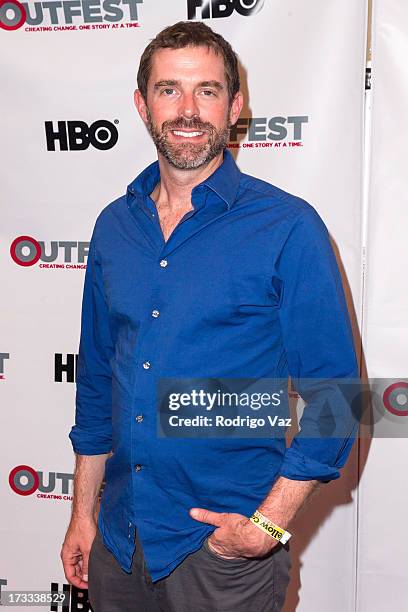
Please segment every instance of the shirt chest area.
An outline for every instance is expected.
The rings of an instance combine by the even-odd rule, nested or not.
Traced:
[[[188,226],[189,220],[184,221],[184,230],[191,230],[181,236],[177,225],[167,240],[152,241],[143,229],[134,224],[129,224],[125,230],[112,232],[102,252],[101,265],[104,295],[110,314],[121,319],[130,320],[143,318],[150,308],[159,306],[177,310],[178,318],[195,316],[207,320],[230,320],[234,313],[260,313],[269,307],[276,309],[280,296],[273,283],[274,267],[273,254],[276,249],[271,241],[271,232],[267,231],[261,220],[255,224],[243,219],[228,216],[201,227],[192,223]]]

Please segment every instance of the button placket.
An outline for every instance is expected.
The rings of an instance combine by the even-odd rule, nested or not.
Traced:
[[[154,318],[158,318],[160,315],[160,311],[156,308],[151,311],[151,316]],[[159,263],[159,264],[162,268],[167,267],[168,263],[167,259],[161,259]],[[144,361],[142,365],[145,370],[150,369],[151,365],[152,364],[148,361]]]
[[[151,278],[151,293],[149,297],[150,309],[148,305],[146,317],[143,323],[145,328],[139,347],[139,374],[135,378],[132,407],[132,439],[139,441],[148,435],[149,425],[147,419],[150,408],[150,383],[142,381],[152,376],[152,369],[157,365],[155,361],[159,352],[159,342],[162,314],[161,299],[166,283],[167,274],[162,271],[168,264],[168,260],[159,255],[152,263],[153,268]],[[132,469],[135,479],[142,478],[145,466],[149,464],[149,460],[144,451],[143,445],[139,445],[136,452],[132,453]],[[149,398],[144,392],[144,388],[149,392]],[[144,374],[140,373],[143,368]],[[147,400],[148,405],[144,405]]]

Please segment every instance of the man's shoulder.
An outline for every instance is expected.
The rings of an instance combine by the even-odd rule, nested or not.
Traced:
[[[283,214],[291,217],[296,218],[306,213],[313,214],[317,214],[316,209],[308,202],[304,199],[277,186],[264,180],[246,173],[241,173],[240,193],[244,199],[261,203],[266,210],[270,209],[277,210]]]
[[[111,202],[104,207],[99,213],[96,218],[95,224],[95,228],[102,230],[106,228],[111,228],[112,223],[119,220],[126,214],[127,208],[127,202],[126,193]]]

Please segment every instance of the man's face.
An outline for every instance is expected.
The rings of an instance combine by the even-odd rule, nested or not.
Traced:
[[[228,141],[230,127],[238,118],[242,105],[241,94],[237,95],[230,107],[223,57],[207,47],[189,47],[181,49],[160,49],[153,55],[146,102],[141,96],[139,91],[135,92],[136,105],[160,154],[174,167],[180,169],[189,169],[198,168],[206,164],[222,152]]]

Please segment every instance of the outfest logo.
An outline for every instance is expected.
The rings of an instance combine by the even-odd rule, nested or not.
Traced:
[[[9,484],[12,490],[17,494],[23,496],[27,496],[35,494],[38,499],[44,499],[72,501],[72,490],[73,474],[69,473],[55,472],[48,472],[38,471],[27,465],[18,465],[11,470],[9,476]]]
[[[14,262],[20,266],[27,267],[37,265],[42,269],[86,269],[86,262],[89,250],[89,241],[39,241],[30,236],[23,235],[14,239],[10,247],[10,254]]]
[[[139,9],[144,0],[56,0],[21,2],[17,0],[0,0],[0,27],[5,30],[11,31],[23,28],[26,32],[63,31],[110,29],[120,29],[140,26],[139,19]]]
[[[306,115],[295,115],[291,116],[253,117],[240,117],[230,130],[230,138],[227,147],[231,149],[237,148],[262,149],[292,148],[303,147],[303,141],[305,125],[309,123],[309,117]]]

